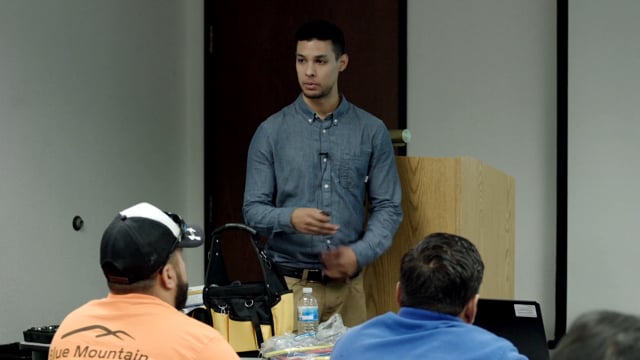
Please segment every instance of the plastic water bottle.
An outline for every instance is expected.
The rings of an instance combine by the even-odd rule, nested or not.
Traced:
[[[312,292],[312,288],[304,286],[302,295],[298,301],[297,305],[298,317],[298,325],[297,327],[299,335],[306,334],[315,334],[317,330],[319,321],[318,303]]]

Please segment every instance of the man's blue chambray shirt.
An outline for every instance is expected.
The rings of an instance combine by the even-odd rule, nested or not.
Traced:
[[[351,246],[355,253],[360,267],[369,264],[390,247],[393,236],[402,218],[401,191],[393,147],[386,127],[381,120],[352,104],[342,97],[339,107],[323,121],[317,118],[300,95],[294,102],[271,116],[258,127],[249,146],[243,209],[244,218],[247,224],[269,238],[266,248],[275,263],[301,268],[322,268],[320,253],[343,244]],[[297,233],[290,221],[293,210],[300,207],[318,208],[330,212],[331,222],[340,226],[336,234],[331,236],[310,235]],[[365,204],[368,200],[370,218],[366,221]]]

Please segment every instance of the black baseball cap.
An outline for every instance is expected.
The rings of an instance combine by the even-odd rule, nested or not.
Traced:
[[[116,283],[129,284],[150,278],[152,274],[166,264],[171,253],[177,248],[188,248],[200,246],[204,241],[204,233],[199,226],[186,224],[179,215],[164,211],[146,202],[142,202],[120,212],[105,230],[102,237],[100,251],[100,260],[103,271],[108,281]]]

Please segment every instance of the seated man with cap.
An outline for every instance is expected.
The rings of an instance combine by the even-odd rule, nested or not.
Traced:
[[[182,255],[182,248],[197,247],[203,243],[204,237],[199,227],[185,224],[178,215],[165,212],[148,203],[140,203],[120,212],[105,230],[102,238],[100,250],[100,262],[110,291],[106,298],[90,301],[67,315],[56,332],[49,349],[49,359],[87,359],[91,358],[110,359],[239,359],[234,350],[215,329],[184,314],[180,310],[185,306],[188,288],[185,265]]]

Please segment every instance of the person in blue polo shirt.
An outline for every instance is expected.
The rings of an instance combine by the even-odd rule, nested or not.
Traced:
[[[403,256],[400,271],[400,280],[396,287],[396,298],[400,306],[399,313],[389,312],[375,317],[360,325],[349,330],[337,340],[331,356],[331,360],[348,359],[453,359],[459,360],[472,359],[492,360],[511,359],[527,359],[507,340],[472,324],[475,318],[479,296],[478,292],[483,278],[484,265],[477,249],[469,240],[456,235],[444,233],[435,233],[428,236]]]

